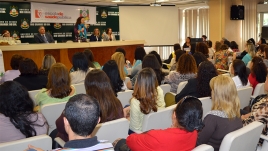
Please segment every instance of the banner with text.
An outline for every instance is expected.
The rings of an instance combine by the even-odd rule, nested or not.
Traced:
[[[96,7],[81,6],[63,5],[51,4],[37,3],[33,3],[32,1],[31,6],[31,22],[40,22],[45,23],[43,22],[50,23],[75,23],[77,18],[81,16],[85,18],[85,22],[88,24],[95,24],[96,22]]]

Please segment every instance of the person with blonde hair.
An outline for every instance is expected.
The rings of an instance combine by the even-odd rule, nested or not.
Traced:
[[[211,110],[206,115],[203,122],[204,122],[205,126],[202,131],[198,135],[197,146],[202,144],[206,144],[211,145],[214,149],[214,151],[218,151],[220,147],[222,141],[226,134],[236,130],[242,128],[242,122],[240,118],[240,100],[239,100],[235,84],[231,77],[225,76],[220,74],[219,76],[212,78],[210,82],[211,92],[212,106]]]
[[[124,112],[128,113],[130,109],[130,127],[129,134],[133,133],[136,131],[141,131],[142,129],[142,123],[144,115],[148,114],[153,111],[153,112],[157,112],[160,108],[161,109],[165,108],[165,103],[164,98],[163,91],[159,86],[158,84],[156,75],[153,69],[149,68],[143,68],[139,73],[136,81],[134,86],[134,90],[132,96],[133,96],[131,100],[130,101],[130,107],[124,109]]]
[[[111,60],[115,60],[116,63],[118,67],[121,80],[122,80],[124,81],[126,76],[128,75],[124,72],[125,60],[124,54],[120,52],[116,52],[111,56]]]
[[[247,54],[242,58],[242,60],[245,64],[247,67],[248,62],[251,61],[254,56],[255,58],[255,48],[254,44],[250,41],[249,40],[246,44],[246,50]]]
[[[164,83],[167,83],[171,85],[171,89],[170,91],[174,93],[177,93],[177,89],[180,82],[187,81],[190,79],[195,78],[196,76],[197,71],[197,67],[196,62],[193,56],[189,54],[182,54],[177,63],[177,67],[176,71],[172,71],[168,74],[170,75],[165,76]]]
[[[39,74],[48,75],[49,70],[54,63],[55,65],[56,61],[55,59],[52,55],[48,54],[43,57],[42,65],[39,71]]]

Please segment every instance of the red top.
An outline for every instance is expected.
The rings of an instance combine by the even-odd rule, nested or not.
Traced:
[[[164,151],[162,150],[171,151],[189,151],[195,148],[197,139],[197,131],[189,132],[186,131],[178,128],[167,128],[169,129],[161,130],[151,130],[146,133],[138,134],[132,134],[128,136],[126,142],[131,151]]]
[[[250,72],[248,79],[250,83],[253,88],[253,90],[252,95],[256,86],[259,82],[257,81],[255,76],[253,76]]]

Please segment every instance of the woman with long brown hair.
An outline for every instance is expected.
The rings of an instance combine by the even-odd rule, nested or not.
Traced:
[[[142,123],[144,115],[148,114],[152,111],[156,112],[160,109],[166,108],[165,107],[165,103],[164,98],[163,91],[158,85],[157,78],[155,73],[153,69],[149,68],[145,68],[140,71],[140,72],[135,83],[134,88],[133,97],[130,102],[130,129],[129,133],[133,133],[133,132],[138,130],[142,130]]]
[[[76,91],[74,87],[70,85],[71,81],[70,78],[69,73],[65,65],[61,63],[56,63],[54,64],[53,64],[49,71],[48,76],[48,80],[47,87],[42,89],[36,96],[35,98],[39,106],[41,107],[42,105],[54,103],[65,102],[69,100],[69,98],[76,94]]]
[[[85,85],[86,93],[90,96],[96,98],[99,102],[100,107],[101,111],[101,119],[100,123],[108,122],[109,121],[118,119],[123,117],[123,108],[121,103],[117,97],[116,97],[111,85],[110,80],[104,71],[96,69],[94,69],[87,74],[85,81]]]

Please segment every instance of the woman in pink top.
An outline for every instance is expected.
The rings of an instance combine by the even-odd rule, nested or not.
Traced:
[[[0,143],[8,142],[39,135],[43,134],[47,134],[48,126],[45,118],[41,113],[37,113],[33,111],[34,105],[33,100],[29,96],[28,92],[25,87],[18,83],[14,81],[8,81],[0,85],[0,139]]]

